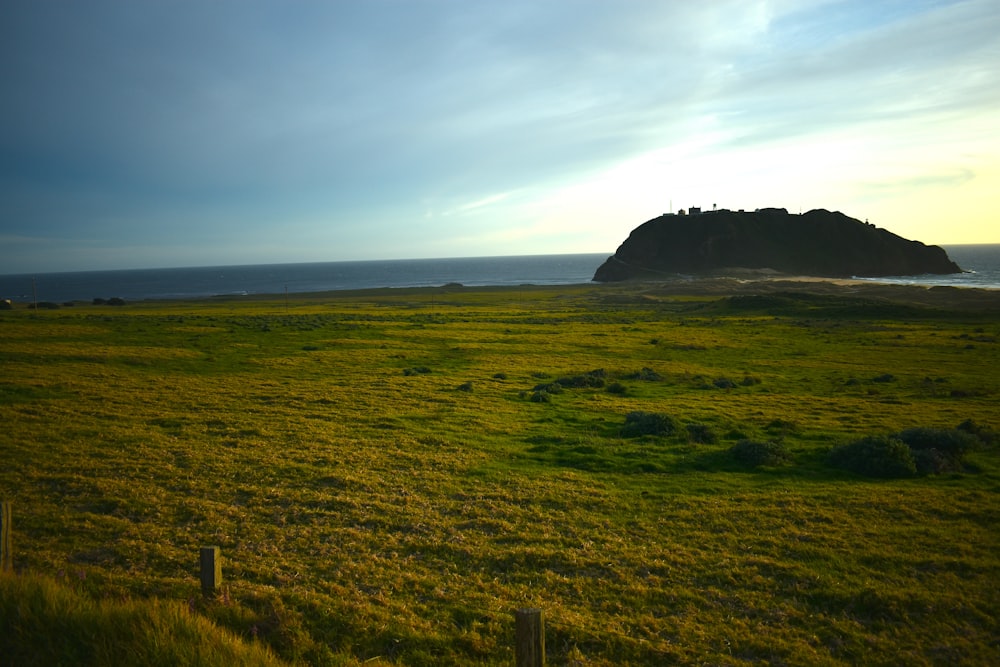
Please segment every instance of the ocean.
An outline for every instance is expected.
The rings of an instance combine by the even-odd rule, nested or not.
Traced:
[[[43,301],[58,303],[116,297],[129,301],[157,299],[185,299],[237,295],[298,293],[375,288],[396,288],[438,286],[454,283],[470,286],[516,286],[521,284],[552,285],[588,283],[609,253],[467,258],[361,261],[99,271],[53,273],[33,275],[0,275],[0,297],[20,302]]]
[[[949,257],[963,269],[964,273],[939,275],[895,276],[864,279],[876,282],[910,285],[969,287],[1000,289],[1000,244],[980,244],[976,245],[942,245]]]
[[[589,283],[595,271],[611,253],[494,257],[336,262],[49,273],[42,274],[0,275],[0,298],[23,302],[37,301],[59,303],[117,297],[130,301],[158,299],[185,299],[235,295],[298,293],[375,288],[397,288],[435,286],[457,283],[467,286],[563,285]],[[934,286],[940,285],[1000,289],[1000,244],[943,246],[948,254],[966,272],[958,274],[872,278],[873,282]]]

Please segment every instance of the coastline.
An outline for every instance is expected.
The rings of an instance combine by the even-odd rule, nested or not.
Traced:
[[[969,310],[1000,311],[1000,289],[889,283],[853,278],[838,278],[778,274],[704,277],[682,282],[640,283],[660,295],[716,296],[800,294],[866,300],[872,300],[949,310]]]
[[[768,270],[732,269],[708,275],[606,282],[537,283],[465,285],[457,282],[435,285],[365,287],[287,292],[271,291],[152,297],[124,300],[129,307],[144,304],[149,306],[191,303],[288,302],[295,303],[391,296],[400,298],[446,296],[480,293],[499,293],[522,294],[541,291],[571,293],[583,290],[608,295],[644,297],[697,296],[716,297],[760,295],[811,295],[860,300],[873,300],[948,310],[1000,312],[1000,288],[968,286],[932,285],[916,283],[881,282],[877,279],[847,278],[784,274]],[[52,303],[39,299],[39,308],[91,307],[91,301],[81,299]],[[13,309],[32,308],[30,299],[17,299],[12,302]]]
[[[752,276],[721,275],[657,281],[628,281],[609,283],[594,282],[553,285],[524,284],[520,285],[467,286],[459,284],[397,288],[391,287],[317,291],[287,295],[277,293],[245,295],[222,295],[200,299],[146,300],[147,303],[198,301],[225,302],[266,301],[314,302],[319,301],[394,296],[404,300],[410,297],[451,297],[484,293],[517,295],[535,292],[571,293],[586,291],[598,296],[630,298],[704,297],[806,295],[864,301],[876,301],[943,310],[1000,312],[1000,289],[965,287],[905,285],[850,278],[837,278],[768,274]]]

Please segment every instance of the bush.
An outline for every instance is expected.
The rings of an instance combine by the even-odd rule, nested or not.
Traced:
[[[654,370],[648,367],[644,367],[639,371],[637,371],[627,376],[627,379],[638,380],[653,382],[658,382],[663,380],[662,376]]]
[[[966,431],[957,429],[941,429],[918,427],[902,430],[896,437],[905,443],[913,450],[924,449],[937,449],[950,456],[960,457],[978,444],[978,437]]]
[[[671,435],[675,429],[674,420],[669,416],[664,414],[641,411],[633,411],[626,415],[622,433],[623,437],[639,437],[645,435]]]
[[[714,380],[713,384],[716,388],[725,389],[731,389],[736,386],[734,382],[728,378],[724,377],[721,377]]]
[[[977,437],[982,444],[988,446],[993,444],[996,440],[996,433],[990,429],[977,423],[970,419],[961,422],[956,428],[957,430],[969,433]]]
[[[756,441],[748,439],[743,439],[730,448],[730,453],[740,463],[748,467],[769,466],[781,465],[790,461],[792,457],[783,444],[773,441]]]
[[[627,394],[627,387],[619,382],[613,382],[607,386],[606,391],[613,394],[619,395],[623,395]]]
[[[602,369],[597,369],[584,374],[559,378],[555,382],[560,385],[567,388],[599,388],[605,385],[606,372]]]
[[[939,474],[956,471],[961,469],[961,465],[954,462],[937,449],[932,448],[924,449],[910,450],[915,464],[917,473],[923,475]]]
[[[897,438],[889,436],[868,436],[851,443],[834,448],[829,455],[830,465],[870,477],[891,478],[911,477],[917,473],[916,463],[910,448],[907,444]]]
[[[717,437],[714,431],[709,425],[696,423],[686,425],[688,441],[701,444],[712,444],[717,441]]]
[[[909,446],[917,466],[917,471],[922,474],[936,474],[962,469],[962,460],[967,452],[980,444],[979,437],[964,430],[954,429],[940,429],[917,427],[903,430],[896,437]]]
[[[473,384],[471,381],[467,381],[467,382],[460,384],[457,388],[458,391],[471,392],[473,391]]]
[[[920,427],[907,429],[899,433],[898,438],[904,441],[913,449],[937,448],[951,456],[960,457],[981,444],[980,439],[974,434],[962,429],[946,429],[924,428]]]

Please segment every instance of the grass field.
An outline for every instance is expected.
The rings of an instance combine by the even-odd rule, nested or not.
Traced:
[[[836,445],[917,426],[950,429],[969,419],[987,429],[1000,429],[1000,310],[947,310],[831,292],[724,297],[645,287],[551,287],[388,290],[282,298],[220,299],[0,312],[0,496],[14,504],[14,569],[47,576],[86,599],[184,606],[251,643],[263,643],[285,661],[312,664],[511,664],[514,608],[543,608],[550,664],[1000,665],[1000,453],[995,443],[971,451],[960,471],[898,479],[870,479],[830,466],[827,456]],[[197,553],[202,545],[219,545],[224,558],[224,590],[216,601],[200,600]],[[742,440],[777,443],[791,458],[778,466],[746,467],[729,450]],[[665,433],[630,435],[625,416],[639,411],[670,418]]]

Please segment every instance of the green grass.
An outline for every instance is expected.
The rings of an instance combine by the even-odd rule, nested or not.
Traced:
[[[994,310],[943,310],[836,294],[726,299],[635,286],[374,291],[284,298],[226,299],[0,313],[1,495],[14,503],[16,569],[70,582],[74,597],[98,604],[124,599],[132,609],[188,609],[250,643],[263,643],[288,662],[343,665],[373,659],[410,665],[509,664],[513,659],[513,609],[529,606],[544,608],[551,664],[999,664],[1000,460],[995,445],[968,454],[964,472],[897,480],[870,480],[835,469],[826,462],[831,448],[867,435],[891,434],[913,427],[952,428],[967,419],[998,429],[1000,315]],[[223,548],[225,593],[214,603],[199,600],[198,548],[210,544]],[[791,458],[780,465],[747,468],[729,450],[745,439],[780,442]],[[637,411],[668,415],[676,428],[670,434],[624,437],[625,415]],[[531,400],[535,387],[599,370],[605,386],[568,382],[544,402]],[[21,650],[42,649],[40,639],[22,642]],[[709,431],[715,438],[700,443],[689,434]]]

